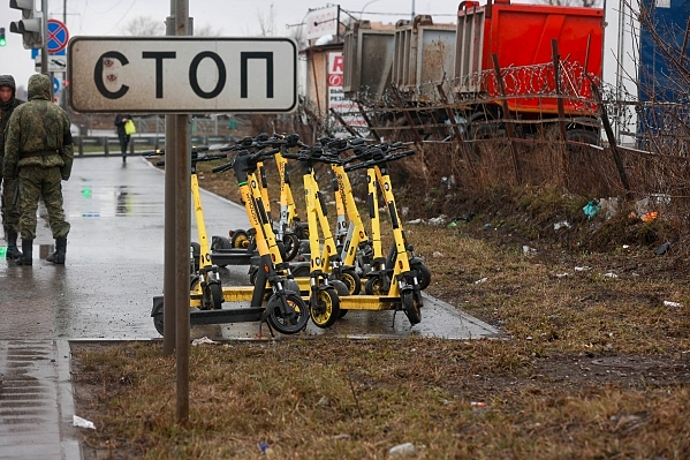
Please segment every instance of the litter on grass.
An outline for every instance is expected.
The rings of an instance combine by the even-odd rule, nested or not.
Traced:
[[[681,303],[672,301],[664,301],[663,304],[668,307],[681,307],[682,305]]]
[[[86,419],[80,417],[76,415],[73,415],[73,425],[76,427],[90,429],[96,429],[95,425],[90,421]]]
[[[204,337],[197,339],[193,340],[192,342],[192,346],[198,346],[204,344],[217,344],[218,342],[212,340],[205,336]]]
[[[553,224],[555,225],[553,227],[555,232],[562,228],[570,228],[571,226],[569,222],[565,220]]]
[[[389,449],[389,456],[394,457],[405,456],[413,454],[416,452],[416,448],[413,443],[408,442],[403,444],[397,445]]]
[[[537,254],[537,250],[536,249],[526,245],[524,245],[522,246],[523,254],[526,255],[535,255]]]
[[[595,216],[598,214],[601,209],[601,207],[597,202],[596,200],[592,200],[586,204],[582,209],[585,214],[588,218],[588,220],[590,220]]]

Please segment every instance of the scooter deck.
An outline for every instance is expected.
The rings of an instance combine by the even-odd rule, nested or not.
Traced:
[[[216,324],[260,321],[265,309],[264,307],[244,307],[239,308],[212,310],[190,310],[190,325],[201,325]]]
[[[236,308],[213,310],[200,310],[197,308],[190,308],[190,325],[202,325],[261,321],[265,308],[263,307],[243,307]],[[154,296],[153,303],[152,316],[162,313],[163,303],[163,296]]]
[[[359,295],[355,295],[351,296],[340,296],[339,299],[341,309],[352,310],[364,310],[379,311],[396,309],[401,301],[400,297],[396,296]]]
[[[222,288],[224,302],[246,302],[251,301],[254,294],[255,288],[252,286],[241,286],[239,287],[226,287]],[[202,294],[195,292],[190,292],[190,308],[198,308],[201,306]],[[270,293],[269,289],[268,293]]]
[[[252,258],[257,254],[244,250],[222,249],[211,252],[211,260],[213,264],[218,266],[237,265],[250,265]]]

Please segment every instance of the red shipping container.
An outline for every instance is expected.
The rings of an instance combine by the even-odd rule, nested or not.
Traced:
[[[492,55],[496,54],[503,74],[504,85],[510,111],[515,111],[525,118],[530,118],[530,114],[557,114],[557,103],[554,97],[555,85],[553,63],[552,40],[557,40],[558,52],[564,67],[561,77],[561,94],[573,99],[564,99],[565,114],[581,114],[594,111],[595,106],[584,100],[591,99],[591,89],[586,73],[601,79],[602,74],[603,32],[604,10],[597,8],[571,7],[545,5],[511,4],[509,0],[495,0],[482,7],[475,1],[465,1],[459,4],[456,36],[455,91],[459,93],[484,93],[492,97],[500,97],[500,90],[496,83]],[[545,93],[552,97],[519,97]]]

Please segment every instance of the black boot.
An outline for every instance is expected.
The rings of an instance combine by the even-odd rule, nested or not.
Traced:
[[[46,261],[51,262],[55,264],[64,264],[65,262],[66,251],[67,239],[66,237],[61,237],[56,239],[56,248],[54,253],[46,258]]]
[[[32,266],[32,258],[33,240],[28,240],[22,239],[22,253],[23,251],[22,257],[16,260],[17,265]]]
[[[22,257],[22,252],[20,252],[17,246],[17,240],[18,234],[13,231],[7,231],[7,241],[8,245],[6,253],[6,259],[11,260],[16,260]]]

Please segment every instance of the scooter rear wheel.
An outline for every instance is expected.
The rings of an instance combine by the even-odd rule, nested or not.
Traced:
[[[409,291],[407,292],[401,293],[401,300],[402,308],[411,324],[411,325],[415,325],[421,322],[421,313],[420,306],[421,302],[418,296],[420,296],[413,291]]]
[[[347,285],[343,282],[339,280],[332,280],[328,283],[333,287],[334,287],[339,297],[347,296],[350,295]],[[347,314],[349,310],[344,308],[340,308],[339,318],[343,317]]]
[[[244,230],[238,230],[234,232],[231,240],[231,244],[232,248],[239,249],[246,249],[249,245],[250,240],[249,235]]]
[[[315,325],[320,328],[327,328],[333,325],[340,316],[340,303],[339,298],[334,288],[331,287],[320,290],[316,295],[317,306],[310,303],[310,312],[311,318]]]
[[[269,300],[267,306],[270,312],[267,318],[268,324],[282,334],[293,334],[302,331],[306,326],[309,319],[309,315],[307,306],[303,299],[297,294],[289,291],[285,293],[287,305],[287,311],[283,313],[281,299],[278,294],[273,294]]]
[[[306,266],[299,266],[292,270],[292,273],[294,277],[308,277],[310,274],[310,270],[308,265],[304,265]]]
[[[357,274],[354,269],[346,269],[341,272],[340,279],[347,287],[350,295],[356,295],[360,293],[361,289],[361,279]]]
[[[380,275],[373,275],[366,281],[364,290],[367,295],[373,295],[384,296],[388,294],[384,289],[384,284],[382,279]]]

